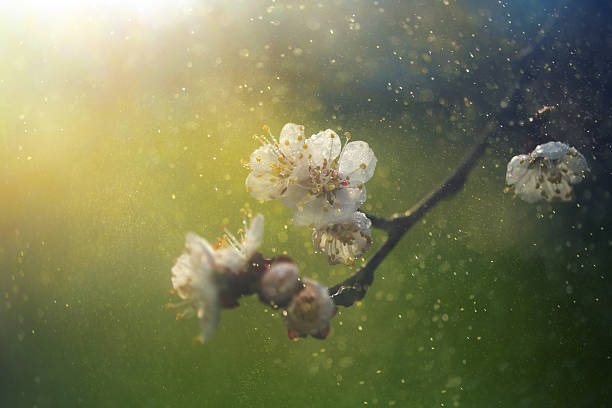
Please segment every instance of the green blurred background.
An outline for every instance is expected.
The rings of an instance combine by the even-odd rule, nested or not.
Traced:
[[[412,1],[163,1],[92,2],[30,1],[0,4],[0,407],[169,407],[188,406],[233,407],[365,407],[543,407],[608,406],[612,377],[610,186],[611,12],[605,2],[416,0]],[[375,282],[364,301],[337,314],[328,339],[289,341],[281,317],[252,297],[242,299],[240,308],[224,311],[216,337],[202,347],[191,344],[199,328],[196,319],[178,320],[164,305],[177,299],[169,294],[171,262],[182,252],[185,231],[194,231],[212,240],[221,234],[221,224],[237,230],[243,206],[266,215],[264,255],[288,254],[297,260],[302,273],[331,286],[353,272],[346,266],[328,266],[323,255],[313,255],[309,229],[291,226],[291,211],[276,202],[259,204],[244,191],[246,172],[240,164],[258,145],[250,138],[266,124],[277,134],[286,121],[304,124],[308,135],[329,127],[370,143],[379,160],[363,210],[381,217],[406,210],[448,176],[491,122],[497,129],[494,142],[457,196],[438,205],[410,231],[377,271]],[[503,193],[506,164],[511,157],[547,140],[561,140],[579,148],[594,170],[571,203],[529,205]],[[544,125],[536,128],[521,125],[543,105],[558,106]],[[375,231],[372,253],[385,235]],[[521,90],[504,110],[515,86]]]

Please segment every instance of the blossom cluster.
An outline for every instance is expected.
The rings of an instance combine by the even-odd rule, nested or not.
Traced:
[[[293,224],[300,226],[308,226],[313,229],[312,238],[315,249],[326,254],[330,264],[351,264],[371,246],[371,221],[358,209],[366,200],[365,184],[373,175],[377,160],[367,143],[361,141],[349,142],[350,134],[346,133],[346,142],[343,146],[339,136],[330,128],[306,139],[303,126],[288,122],[282,129],[278,141],[266,126],[267,136],[257,136],[262,145],[251,154],[249,162],[243,164],[251,170],[245,182],[248,192],[260,201],[279,200],[287,207],[293,209]],[[325,286],[313,280],[300,277],[297,265],[288,257],[266,258],[258,252],[263,236],[264,219],[262,215],[252,217],[249,211],[243,210],[250,223],[243,221],[244,228],[235,236],[227,232],[213,244],[192,233],[186,235],[186,252],[175,261],[171,279],[174,292],[185,301],[173,307],[185,307],[176,315],[179,319],[194,313],[200,321],[200,335],[195,339],[202,343],[212,336],[219,322],[221,309],[236,307],[241,296],[256,293],[265,304],[282,309],[290,339],[309,336],[324,339],[329,333],[331,320],[336,312],[336,307]],[[581,182],[589,168],[585,158],[574,148],[560,142],[550,142],[538,146],[531,153],[514,156],[508,164],[506,174],[507,190],[529,203],[540,201],[568,201],[574,197],[573,186]]]
[[[286,207],[294,210],[292,222],[297,226],[312,226],[314,247],[326,254],[330,264],[342,263],[349,264],[368,250],[372,242],[370,229],[371,223],[358,209],[366,200],[365,184],[373,175],[377,160],[372,150],[366,142],[360,141],[349,142],[350,134],[345,134],[347,141],[343,146],[339,136],[330,128],[306,138],[303,125],[288,123],[282,128],[278,141],[267,127],[263,127],[269,136],[256,136],[263,145],[252,153],[247,166],[251,171],[245,182],[247,190],[255,198],[262,201],[279,199]]]
[[[513,191],[519,197],[530,204],[541,200],[552,201],[568,201],[574,198],[573,185],[580,183],[585,177],[585,173],[590,170],[584,156],[575,149],[561,142],[554,141],[537,146],[531,153],[514,156],[508,164],[506,175],[506,183],[510,186],[508,190]]]
[[[204,239],[192,233],[186,235],[186,252],[177,259],[173,268],[171,278],[173,289],[184,301],[178,305],[169,304],[169,308],[184,307],[177,315],[178,320],[195,313],[200,323],[200,335],[196,338],[196,342],[205,342],[211,338],[220,320],[220,309],[238,306],[238,297],[256,292],[264,303],[286,309],[284,313],[290,339],[310,335],[317,338],[325,338],[329,332],[329,322],[336,312],[336,308],[324,285],[309,279],[300,279],[297,266],[287,257],[281,257],[275,260],[264,258],[257,250],[262,241],[264,217],[258,214],[251,221],[249,226],[245,220],[245,230],[241,231],[238,238],[228,232],[213,245]]]

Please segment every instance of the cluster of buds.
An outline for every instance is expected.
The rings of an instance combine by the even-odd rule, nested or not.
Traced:
[[[311,336],[322,339],[326,337],[330,329],[329,324],[336,311],[336,307],[325,286],[308,279],[301,279],[296,265],[289,257],[267,258],[256,251],[261,241],[263,233],[263,216],[257,215],[248,226],[245,219],[245,232],[237,238],[228,232],[213,246],[204,239],[194,234],[187,234],[186,246],[187,252],[180,256],[172,269],[172,277],[173,291],[185,301],[178,305],[168,305],[172,307],[186,306],[176,314],[178,320],[195,313],[200,322],[200,334],[195,341],[201,343],[211,338],[220,319],[220,310],[224,308],[233,308],[239,305],[238,301],[240,297],[257,293],[262,302],[283,309],[290,339]]]
[[[326,287],[318,282],[306,278],[300,279],[297,266],[287,257],[280,257],[271,263],[270,267],[263,273],[259,292],[260,300],[271,305],[284,308],[289,339],[310,336],[321,339],[326,338],[330,330],[330,321],[336,313],[336,306],[329,295]]]

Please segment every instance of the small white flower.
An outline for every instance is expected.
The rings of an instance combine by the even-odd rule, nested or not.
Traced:
[[[212,269],[212,260],[207,252],[202,252],[203,248],[197,240],[205,241],[192,234],[187,237],[187,246],[192,252],[181,255],[172,269],[172,275],[171,280],[174,288],[179,296],[185,300],[186,310],[177,314],[177,320],[195,313],[200,323],[200,335],[199,340],[203,342],[211,338],[218,324],[220,315],[220,309],[218,289]]]
[[[333,131],[328,129],[305,139],[303,126],[289,123],[282,128],[279,141],[270,132],[268,137],[258,137],[263,145],[251,154],[248,167],[252,170],[246,180],[247,190],[256,198],[260,200],[280,199],[285,206],[295,209],[293,221],[295,225],[308,225],[321,226],[331,223],[338,223],[348,220],[366,199],[365,183],[372,177],[376,166],[376,157],[366,142],[359,141],[346,143],[343,148],[339,136]]]
[[[171,281],[175,291],[186,302],[182,303],[187,306],[184,312],[179,312],[176,318],[183,318],[195,312],[200,322],[200,334],[199,341],[203,342],[208,340],[214,332],[219,321],[220,311],[218,276],[225,273],[239,274],[244,269],[247,263],[255,253],[261,242],[263,234],[263,215],[256,215],[246,229],[243,238],[239,240],[229,233],[220,239],[216,247],[211,246],[206,240],[193,233],[186,234],[186,244],[187,252],[179,257],[172,269]]]
[[[362,255],[368,250],[372,243],[370,227],[372,222],[361,212],[355,212],[349,222],[341,224],[333,224],[315,229],[312,236],[314,247],[327,255],[328,261],[331,265],[340,263],[352,265],[356,259]]]
[[[269,133],[269,138],[262,136],[257,137],[263,145],[251,154],[248,166],[252,171],[247,177],[245,184],[248,191],[257,199],[262,201],[290,197],[295,191],[288,191],[290,186],[299,181],[299,175],[307,176],[307,153],[307,147],[305,139],[303,126],[287,122],[282,129],[278,140],[271,134],[268,127],[263,127]],[[301,194],[300,190],[296,191]]]
[[[547,201],[567,201],[573,199],[573,185],[581,182],[585,177],[585,173],[589,168],[584,156],[574,148],[560,142],[550,142],[537,146],[534,151],[527,155],[514,156],[507,166],[506,183],[511,186],[517,196],[529,203],[533,203],[543,199]]]
[[[304,185],[309,190],[304,198],[298,202],[294,214],[293,221],[294,225],[312,225],[319,227],[332,223],[342,223],[350,220],[353,214],[366,199],[365,183],[372,177],[376,166],[377,160],[373,152],[367,143],[362,141],[348,142],[342,148],[340,139],[334,131],[329,129],[312,136],[307,142],[310,150],[309,171],[309,178]]]

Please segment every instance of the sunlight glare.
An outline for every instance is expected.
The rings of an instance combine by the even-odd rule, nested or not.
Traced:
[[[0,0],[0,11],[9,14],[15,14],[19,16],[30,15],[46,16],[47,18],[64,20],[90,13],[106,12],[133,13],[140,17],[151,18],[161,18],[167,11],[188,10],[193,1],[191,0],[114,0],[85,2],[81,0],[23,0],[19,1],[11,0]]]

